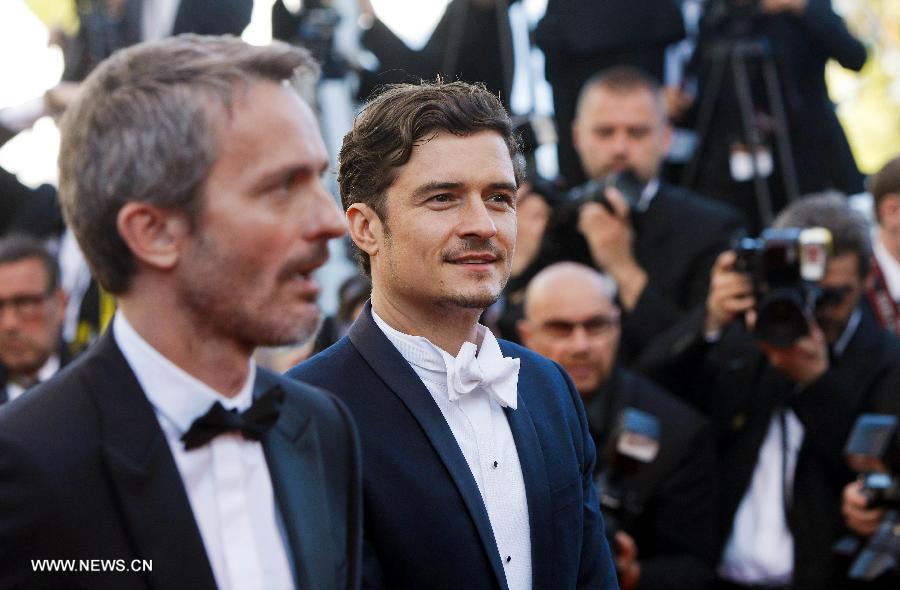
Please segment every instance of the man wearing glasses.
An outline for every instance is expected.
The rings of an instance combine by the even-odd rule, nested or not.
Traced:
[[[38,382],[46,380],[58,371],[67,358],[60,336],[67,296],[59,286],[59,269],[56,261],[36,239],[22,235],[15,235],[0,239],[0,403],[12,401]]]
[[[597,473],[610,477],[620,454],[616,450],[622,438],[619,426],[626,410],[636,409],[658,419],[658,451],[652,461],[620,476],[617,487],[629,505],[615,512],[621,530],[614,534],[614,546],[621,588],[651,589],[702,588],[712,580],[714,553],[715,463],[711,433],[703,416],[647,379],[614,363],[621,332],[618,309],[614,304],[614,286],[611,280],[588,266],[569,262],[553,264],[539,272],[528,285],[525,300],[525,318],[517,324],[525,346],[561,364],[568,371],[586,406],[590,431],[598,450]],[[601,486],[600,497],[609,496],[607,486]]]

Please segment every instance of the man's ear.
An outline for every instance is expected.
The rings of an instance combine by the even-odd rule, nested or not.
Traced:
[[[148,203],[130,202],[122,207],[117,216],[117,230],[139,263],[161,270],[170,270],[176,266],[182,253],[186,239],[190,234],[190,223],[185,212],[166,209]]]
[[[371,207],[362,203],[354,203],[347,208],[346,215],[349,234],[354,243],[364,252],[371,257],[377,253],[383,241],[384,234],[382,221]]]

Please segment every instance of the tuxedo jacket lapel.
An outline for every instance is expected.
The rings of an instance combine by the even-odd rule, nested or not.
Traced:
[[[404,403],[421,427],[438,456],[448,471],[465,503],[477,529],[484,549],[489,554],[493,571],[501,588],[507,588],[506,580],[488,516],[480,493],[466,461],[449,427],[426,387],[418,376],[374,322],[371,313],[371,303],[367,303],[363,311],[351,327],[348,336],[352,344],[389,389]]]
[[[88,385],[96,403],[104,459],[116,495],[119,501],[125,527],[134,546],[134,556],[139,559],[153,560],[154,568],[146,574],[152,587],[162,589],[182,587],[215,589],[216,585],[183,483],[153,409],[109,331],[95,346],[95,350],[88,354],[97,355],[101,369],[88,375]]]
[[[310,416],[302,413],[291,401],[291,397],[287,394],[275,426],[267,432],[262,441],[275,496],[281,515],[289,545],[289,556],[292,562],[297,587],[312,590],[326,590],[337,587],[336,574],[333,568],[330,513],[325,487],[321,451]],[[278,383],[272,376],[258,371],[253,396],[257,397]]]

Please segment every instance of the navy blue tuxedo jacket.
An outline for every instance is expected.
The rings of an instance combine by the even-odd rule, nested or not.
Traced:
[[[19,589],[214,590],[216,585],[182,480],[153,409],[109,331],[91,349],[55,377],[0,408],[0,589]],[[286,392],[278,420],[261,441],[287,540],[287,552],[298,588],[324,590],[358,587],[361,552],[361,495],[358,442],[349,411],[330,394],[259,369],[254,386],[254,397],[276,384]],[[31,559],[122,560],[126,568],[135,560],[150,561],[153,570],[136,573],[66,572],[34,572]]]
[[[364,536],[363,586],[370,588],[450,590],[507,589],[506,579],[486,510],[475,481],[451,431],[424,384],[374,322],[368,303],[347,336],[326,350],[289,371],[287,375],[330,390],[349,406],[359,428],[363,453]],[[592,482],[595,453],[583,406],[571,381],[559,366],[515,344],[499,341],[505,356],[521,358],[517,410],[505,409],[523,470],[530,524],[534,589],[617,588],[617,583]]]

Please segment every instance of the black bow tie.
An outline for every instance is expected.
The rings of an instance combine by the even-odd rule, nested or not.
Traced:
[[[207,413],[196,419],[181,438],[187,451],[202,446],[222,433],[239,431],[246,439],[260,440],[265,432],[277,421],[284,392],[280,387],[276,386],[268,390],[258,398],[254,402],[248,409],[240,413],[235,409],[225,410],[219,401],[215,402]]]

